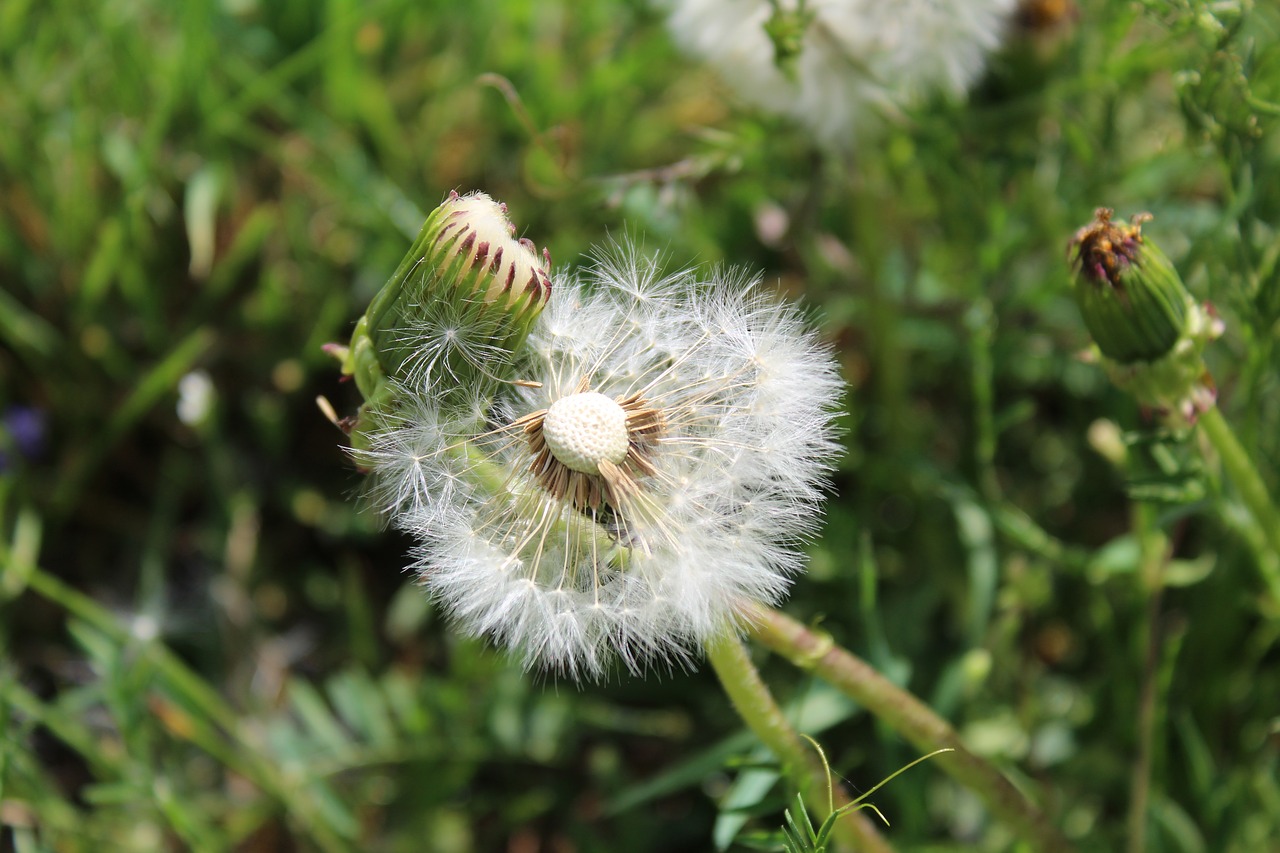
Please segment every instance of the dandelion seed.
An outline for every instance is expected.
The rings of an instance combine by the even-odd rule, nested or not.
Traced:
[[[755,282],[723,273],[704,283],[689,273],[663,277],[651,263],[626,255],[601,262],[581,276],[556,278],[555,294],[529,332],[517,377],[465,407],[441,407],[437,396],[411,378],[398,388],[399,408],[369,431],[370,447],[359,459],[372,472],[374,498],[396,523],[419,538],[416,567],[429,593],[470,633],[492,637],[533,665],[580,677],[601,677],[616,659],[635,672],[657,663],[688,664],[702,642],[734,626],[742,602],[778,602],[803,564],[797,547],[818,525],[823,484],[836,450],[831,417],[843,388],[830,355],[796,310],[767,296]]]

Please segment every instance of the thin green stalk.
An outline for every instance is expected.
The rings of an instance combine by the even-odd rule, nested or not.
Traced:
[[[951,749],[936,759],[946,772],[984,799],[990,809],[1040,853],[1070,853],[1074,848],[1042,812],[992,764],[968,750],[952,727],[915,696],[897,686],[859,658],[836,645],[829,636],[813,632],[803,624],[771,608],[752,606],[744,613],[756,639],[800,668],[811,671],[855,700],[923,752]]]
[[[731,631],[707,644],[707,655],[735,709],[746,724],[780,761],[784,774],[801,793],[807,805],[824,819],[831,811],[828,795],[828,778],[817,755],[806,746],[787,719],[753,664],[742,641]],[[869,853],[892,853],[893,849],[861,812],[854,810],[837,823],[835,834],[845,849]],[[842,789],[836,789],[834,803],[837,810],[849,801]]]
[[[1268,492],[1266,485],[1219,409],[1214,407],[1201,414],[1199,424],[1204,434],[1218,452],[1222,465],[1260,529],[1273,554],[1280,556],[1280,515]],[[1262,566],[1273,597],[1280,601],[1280,579],[1275,570],[1273,561],[1264,561]]]
[[[1140,542],[1140,578],[1147,599],[1145,617],[1145,651],[1140,683],[1137,726],[1138,738],[1138,754],[1132,769],[1130,808],[1128,819],[1128,853],[1145,853],[1149,804],[1155,749],[1156,713],[1159,700],[1158,670],[1161,656],[1162,636],[1159,617],[1167,550],[1164,538],[1158,530],[1154,508],[1149,504],[1140,502],[1134,505],[1134,527]]]
[[[886,239],[891,227],[885,218],[892,215],[894,190],[871,180],[862,180],[850,189],[853,208],[849,244],[862,266],[865,298],[865,328],[868,334],[869,361],[876,366],[872,388],[877,404],[869,410],[878,414],[869,424],[876,430],[876,438],[893,456],[905,446],[911,421],[908,415],[908,354],[901,340],[902,298],[896,290],[905,287],[904,281],[907,275],[900,258],[890,254],[891,241]]]
[[[989,300],[982,298],[974,301],[963,320],[969,331],[970,374],[973,403],[975,439],[974,444],[974,460],[977,482],[983,503],[988,507],[997,503],[1000,496],[1000,488],[996,474],[995,459],[997,447],[997,435],[994,412],[994,371],[992,349],[995,322],[993,310]]]
[[[1070,571],[1081,572],[1087,568],[1091,559],[1091,553],[1085,549],[1065,543],[1048,533],[1020,508],[1006,501],[1000,501],[991,508],[992,518],[998,530],[1015,544]]]

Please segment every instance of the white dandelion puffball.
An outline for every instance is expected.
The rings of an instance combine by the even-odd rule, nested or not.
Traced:
[[[530,331],[516,378],[492,399],[475,399],[461,411],[441,411],[429,388],[403,388],[403,405],[371,434],[371,448],[360,456],[373,475],[374,498],[399,526],[418,537],[417,569],[427,590],[468,633],[490,636],[522,657],[526,665],[591,679],[603,676],[616,658],[636,673],[655,663],[688,663],[703,642],[737,625],[739,605],[748,601],[776,603],[804,562],[799,547],[819,522],[825,477],[838,450],[831,423],[843,388],[832,357],[796,308],[775,300],[749,279],[723,273],[701,282],[691,272],[665,277],[647,262],[627,254],[554,281],[554,295]]]
[[[796,0],[658,0],[669,9],[669,28],[683,49],[709,63],[744,100],[762,109],[792,118],[808,128],[823,146],[847,148],[860,131],[935,92],[962,96],[983,71],[986,55],[998,46],[1017,0],[806,0]],[[789,73],[779,68],[766,25],[778,12],[791,15],[801,29]]]

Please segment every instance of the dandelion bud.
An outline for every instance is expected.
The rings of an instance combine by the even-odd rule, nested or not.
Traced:
[[[426,589],[466,632],[492,637],[531,665],[589,679],[605,676],[616,659],[635,672],[668,661],[688,663],[701,645],[740,624],[743,604],[778,602],[804,563],[797,545],[817,527],[827,471],[837,450],[832,423],[842,389],[833,358],[796,309],[776,301],[748,278],[722,273],[705,282],[688,273],[665,277],[650,263],[624,251],[575,276],[557,277],[557,298],[532,325],[514,380],[472,395],[469,405],[441,406],[439,396],[404,390],[397,410],[370,427],[368,448],[357,457],[370,472],[371,496],[397,526],[418,537],[417,567]]]
[[[1122,364],[1159,359],[1173,349],[1186,327],[1188,295],[1176,271],[1165,255],[1141,234],[1141,224],[1151,218],[1150,214],[1136,214],[1128,225],[1113,223],[1111,209],[1101,208],[1095,214],[1095,221],[1077,232],[1072,242],[1078,269],[1075,296],[1085,323],[1102,354]]]
[[[1214,402],[1216,394],[1202,357],[1205,343],[1221,334],[1221,326],[1209,307],[1196,304],[1167,256],[1140,232],[1142,224],[1152,218],[1150,214],[1136,214],[1127,225],[1114,223],[1111,209],[1098,208],[1093,222],[1077,231],[1070,244],[1076,273],[1074,297],[1109,374],[1116,384],[1136,397],[1139,402],[1190,421]]]
[[[478,192],[462,197],[455,192],[429,216],[418,237],[395,274],[370,305],[366,329],[385,375],[400,379],[438,381],[444,379],[464,385],[478,374],[492,375],[519,347],[551,293],[548,253],[539,258],[531,241],[517,238],[505,206]]]
[[[461,197],[455,192],[428,217],[414,244],[358,322],[348,346],[329,344],[324,349],[341,362],[343,375],[352,377],[365,401],[357,417],[336,422],[350,433],[353,447],[364,450],[372,414],[389,415],[405,392],[431,395],[439,407],[463,405],[507,377],[528,332],[551,294],[549,253],[539,258],[530,240],[517,239],[505,207],[481,192]]]

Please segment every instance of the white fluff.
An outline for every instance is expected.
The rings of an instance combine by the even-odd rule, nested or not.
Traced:
[[[805,29],[792,80],[775,65],[773,45],[763,27],[774,11],[770,0],[658,0],[669,9],[669,26],[677,42],[689,53],[708,62],[744,100],[760,108],[789,117],[808,127],[821,144],[846,149],[864,129],[933,93],[962,96],[983,71],[986,55],[999,45],[1016,0],[807,0],[806,9],[814,16]],[[795,11],[798,0],[779,0],[784,10]]]
[[[557,277],[550,301],[530,332],[516,383],[462,411],[439,411],[440,398],[427,383],[403,390],[404,407],[372,434],[372,448],[360,458],[373,474],[375,501],[402,527],[419,537],[416,568],[426,588],[468,633],[490,636],[522,657],[525,663],[581,677],[600,677],[617,657],[633,672],[657,662],[687,663],[706,640],[735,625],[740,601],[778,602],[803,564],[798,546],[818,524],[823,483],[838,448],[831,423],[843,387],[830,354],[795,308],[779,302],[742,276],[719,274],[704,282],[689,273],[663,277],[651,264],[626,253],[575,277]],[[595,516],[551,498],[530,473],[531,452],[525,433],[505,427],[585,388],[618,399],[638,391],[666,422],[650,458],[658,473],[639,479],[641,492],[625,513]]]

